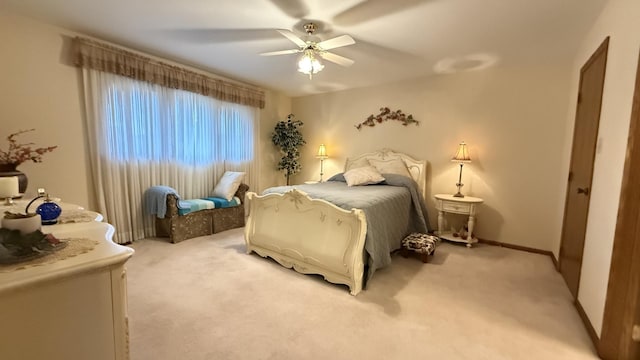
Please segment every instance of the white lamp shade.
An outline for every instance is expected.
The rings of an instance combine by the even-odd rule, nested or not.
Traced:
[[[16,197],[20,195],[19,188],[19,181],[17,176],[13,176],[11,177],[0,177],[0,198],[7,198]]]
[[[328,156],[326,150],[326,146],[323,144],[322,143],[319,147],[316,157],[321,159],[325,159],[329,157]]]
[[[450,160],[454,162],[467,163],[471,162],[471,159],[468,150],[467,145],[464,141],[459,144],[459,145],[456,153],[452,159]]]

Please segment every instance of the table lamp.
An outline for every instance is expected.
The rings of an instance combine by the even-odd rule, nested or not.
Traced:
[[[471,159],[468,152],[467,146],[464,141],[459,144],[456,154],[451,160],[453,162],[459,162],[460,168],[459,179],[456,185],[458,189],[457,193],[452,196],[457,197],[463,197],[465,196],[461,193],[461,189],[464,184],[461,181],[462,171],[464,163],[470,163]]]
[[[321,144],[318,150],[316,157],[320,159],[321,164],[320,171],[320,182],[324,181],[323,180],[323,161],[328,158],[327,151],[326,153],[326,148],[324,144]]]
[[[4,205],[9,206],[13,205],[13,197],[20,197],[19,186],[19,181],[17,176],[13,176],[9,177],[0,177],[0,199],[5,199]]]

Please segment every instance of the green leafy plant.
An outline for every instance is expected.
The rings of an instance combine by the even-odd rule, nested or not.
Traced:
[[[289,114],[286,121],[281,121],[276,124],[272,137],[272,143],[279,148],[280,151],[283,155],[278,164],[277,169],[284,172],[288,186],[290,182],[290,176],[297,173],[301,170],[301,166],[299,162],[300,154],[299,148],[306,143],[299,128],[303,125],[303,122],[298,120],[294,120],[294,114]]]

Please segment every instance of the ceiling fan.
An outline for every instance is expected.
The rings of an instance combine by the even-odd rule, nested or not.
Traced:
[[[304,29],[307,34],[304,40],[287,30],[276,30],[281,34],[298,46],[298,49],[285,50],[261,53],[260,56],[270,56],[303,53],[298,62],[298,71],[305,74],[308,74],[310,78],[324,68],[318,57],[345,67],[351,66],[354,62],[353,60],[327,51],[336,48],[355,44],[355,40],[350,35],[343,35],[322,41],[318,37],[313,35],[317,28],[316,23],[311,22],[304,24]]]

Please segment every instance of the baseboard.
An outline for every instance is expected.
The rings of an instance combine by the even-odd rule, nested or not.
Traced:
[[[556,258],[554,253],[552,252],[550,252],[550,256],[556,270],[559,271],[560,271],[558,259]]]
[[[583,322],[592,341],[596,349],[596,353],[600,354],[600,340],[597,335],[595,330],[579,301],[576,299],[574,303],[579,315]]]
[[[555,268],[558,269],[558,264],[557,260],[554,255],[552,251],[538,249],[519,245],[510,244],[492,240],[482,239],[479,238],[478,240],[480,243],[484,243],[490,245],[503,247],[517,250],[540,254],[549,256]]]
[[[514,249],[529,252],[541,254],[545,255],[549,255],[553,258],[553,253],[550,251],[533,248],[524,246],[511,244],[507,243],[503,243],[498,241],[482,239],[478,239],[479,242],[491,245]]]

